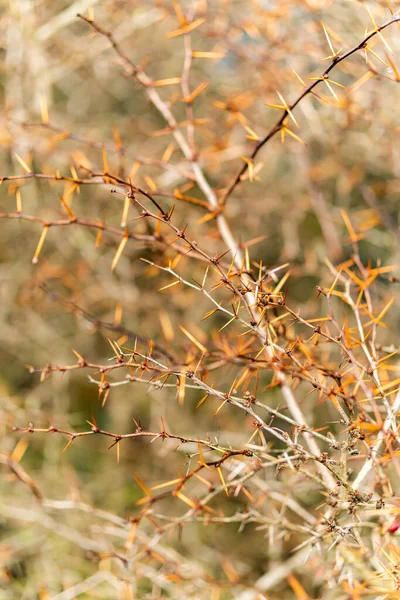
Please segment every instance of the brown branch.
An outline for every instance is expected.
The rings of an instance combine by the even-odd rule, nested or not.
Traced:
[[[288,106],[288,109],[283,110],[283,114],[268,133],[258,142],[248,158],[250,162],[244,162],[244,164],[232,181],[221,196],[220,201],[221,206],[225,205],[228,199],[240,182],[242,178],[248,170],[249,166],[259,152],[282,128],[286,119],[296,106],[307,96],[321,83],[328,78],[329,73],[340,63],[359,51],[365,48],[367,42],[380,32],[391,25],[400,22],[400,15],[393,18],[369,34],[360,42],[344,54],[334,56],[328,66],[316,81],[314,81],[308,86],[304,90],[293,103]]]
[[[6,465],[15,476],[22,482],[28,486],[33,494],[39,502],[42,502],[43,496],[38,486],[34,480],[29,476],[19,463],[19,462],[11,457],[4,454],[0,454],[0,463]]]

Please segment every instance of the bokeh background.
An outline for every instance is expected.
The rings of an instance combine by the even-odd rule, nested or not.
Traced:
[[[31,264],[42,230],[37,222],[0,220],[1,339],[0,354],[1,454],[21,453],[21,463],[49,503],[41,508],[29,488],[2,467],[0,511],[1,549],[0,599],[74,598],[62,591],[87,580],[80,597],[163,598],[171,597],[236,598],[235,576],[250,584],[285,561],[298,540],[281,537],[271,545],[265,531],[249,524],[238,538],[238,523],[212,524],[196,523],[164,540],[164,562],[152,557],[133,566],[106,555],[125,544],[127,518],[136,515],[143,491],[133,478],[134,473],[149,486],[174,478],[189,467],[191,450],[184,446],[174,453],[172,442],[138,440],[121,444],[119,464],[106,439],[95,436],[77,440],[64,454],[65,435],[9,433],[12,426],[57,427],[76,432],[86,428],[92,411],[100,427],[123,434],[132,430],[134,418],[150,431],[159,431],[162,417],[167,428],[191,437],[209,437],[227,445],[242,446],[253,432],[249,422],[229,407],[213,418],[217,404],[207,402],[196,411],[200,393],[188,390],[183,407],[178,404],[175,387],[155,391],[144,385],[114,387],[103,409],[97,388],[82,370],[42,378],[28,368],[76,364],[73,349],[93,363],[106,363],[113,355],[108,339],[119,340],[123,334],[98,326],[98,321],[125,326],[132,332],[122,343],[133,348],[136,335],[151,339],[185,357],[191,345],[178,326],[190,329],[204,344],[219,343],[212,335],[226,322],[220,316],[200,322],[210,305],[192,289],[180,286],[158,291],[172,279],[139,259],[144,258],[163,265],[176,254],[172,250],[130,239],[114,271],[110,268],[120,241],[106,232],[97,246],[95,231],[74,226],[50,228],[37,264]],[[168,210],[175,204],[174,221],[211,254],[226,252],[213,220],[206,220],[204,207],[176,200],[176,190],[205,202],[201,192],[186,176],[190,168],[143,89],[126,72],[107,40],[75,15],[86,14],[112,33],[126,55],[155,81],[181,76],[185,57],[183,37],[170,35],[179,29],[180,9],[190,20],[205,19],[190,35],[193,51],[216,53],[212,58],[194,58],[190,74],[191,89],[208,84],[194,103],[196,151],[215,192],[222,193],[253,148],[252,132],[263,138],[282,112],[265,104],[281,104],[276,89],[291,103],[302,91],[302,81],[321,74],[331,53],[322,21],[335,50],[352,48],[374,27],[367,7],[380,25],[400,6],[397,0],[376,2],[305,0],[225,0],[184,2],[111,0],[80,2],[12,0],[3,3],[0,24],[0,92],[3,109],[0,121],[0,177],[25,174],[16,154],[36,172],[70,175],[71,165],[80,175],[103,172],[105,151],[110,171],[124,177],[133,172],[136,186],[162,191],[157,200]],[[256,157],[256,181],[243,181],[229,199],[225,214],[237,239],[249,248],[251,260],[270,269],[290,263],[288,302],[307,319],[322,312],[315,286],[333,283],[325,258],[337,265],[353,253],[340,209],[350,214],[354,225],[366,228],[359,245],[362,260],[389,265],[398,265],[400,46],[398,24],[383,32],[391,53],[379,36],[333,71],[331,79],[346,87],[319,85],[316,97],[306,97],[294,111],[299,128],[289,121],[288,126],[303,141],[275,136]],[[24,213],[52,221],[66,215],[58,195],[69,195],[71,183],[31,179],[4,181],[0,189],[0,213],[14,213],[18,193]],[[111,193],[112,184],[82,186],[70,198],[70,206],[79,215],[120,229],[124,195]],[[340,589],[323,592],[325,573],[313,566],[302,574],[305,597],[292,581],[281,580],[267,598],[350,598]],[[179,82],[156,88],[180,122],[187,118]],[[392,307],[380,332],[380,345],[398,348],[399,311]],[[245,509],[245,499],[220,497],[214,506],[230,516]],[[296,488],[296,500],[314,509],[322,499],[304,483]],[[395,282],[378,281],[376,294],[382,305],[399,290]],[[184,258],[180,265],[182,275],[201,279],[205,266]],[[183,579],[157,579],[166,563],[181,564]],[[228,366],[218,372],[218,387],[228,389],[236,371]],[[321,408],[307,397],[304,406],[317,425]],[[266,391],[269,406],[283,406],[278,388]],[[166,514],[180,514],[176,499],[167,499],[161,510]],[[142,544],[155,534],[150,521],[141,527]],[[267,372],[261,376],[260,389],[271,380]],[[146,226],[139,220],[135,231],[146,233]],[[215,297],[228,298],[221,289]],[[131,206],[130,218],[139,215]]]

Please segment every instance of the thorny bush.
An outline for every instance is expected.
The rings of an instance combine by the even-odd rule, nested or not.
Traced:
[[[4,60],[2,87],[6,110],[1,122],[2,360],[2,496],[0,512],[4,538],[1,555],[2,598],[70,600],[75,597],[249,599],[264,598],[398,598],[400,586],[398,563],[400,444],[397,415],[400,410],[398,317],[395,310],[399,232],[397,219],[399,163],[398,144],[399,21],[394,0],[366,3],[322,0],[142,2],[12,2],[1,24]]]

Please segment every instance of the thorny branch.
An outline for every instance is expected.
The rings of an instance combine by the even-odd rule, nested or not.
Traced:
[[[220,200],[221,205],[225,205],[230,196],[239,184],[249,168],[249,164],[255,159],[259,152],[276,134],[280,132],[284,124],[292,111],[304,98],[313,93],[313,90],[325,81],[329,79],[330,72],[339,64],[366,47],[368,41],[393,24],[400,22],[400,16],[395,16],[386,23],[376,28],[371,32],[360,42],[346,52],[335,54],[330,63],[323,73],[304,89],[294,102],[290,104],[284,109],[281,117],[264,137],[258,141],[255,147],[250,155],[224,192]]]
[[[171,35],[183,38],[183,76],[160,82],[180,84],[186,120],[180,123],[174,113],[175,96],[165,101],[158,84],[124,52],[116,37],[92,18],[79,15],[96,33],[108,40],[127,74],[139,84],[164,121],[173,140],[160,159],[124,146],[115,133],[115,144],[104,144],[53,125],[43,110],[41,127],[46,132],[102,152],[104,168],[71,167],[71,177],[31,167],[16,154],[25,174],[2,176],[16,200],[17,210],[0,212],[0,218],[40,224],[42,230],[32,262],[38,263],[50,229],[76,226],[97,231],[96,246],[105,232],[119,243],[110,269],[114,272],[123,254],[135,258],[144,247],[154,254],[140,262],[135,275],[162,280],[160,316],[151,308],[151,321],[161,320],[163,334],[148,337],[130,327],[105,320],[50,288],[42,276],[39,286],[51,299],[110,335],[111,357],[107,363],[74,350],[78,362],[29,367],[31,374],[39,373],[42,383],[55,373],[89,372],[88,381],[98,388],[98,399],[112,414],[121,388],[130,401],[130,389],[148,388],[144,403],[150,412],[168,411],[163,401],[176,391],[179,430],[188,429],[187,415],[196,410],[194,433],[174,433],[161,417],[161,427],[134,420],[135,428],[119,434],[120,426],[98,425],[93,413],[86,428],[52,425],[62,417],[51,415],[49,427],[21,426],[21,411],[17,419],[5,410],[4,419],[19,438],[13,450],[0,452],[0,462],[14,479],[36,498],[38,509],[25,510],[16,503],[0,505],[0,513],[8,518],[37,524],[88,553],[91,561],[110,561],[109,583],[129,600],[137,584],[153,585],[153,597],[161,597],[161,590],[195,598],[216,597],[234,590],[242,600],[255,599],[285,580],[298,599],[309,597],[293,573],[317,554],[330,591],[343,584],[343,593],[353,600],[368,592],[386,599],[399,592],[398,555],[391,538],[400,527],[396,480],[400,474],[400,438],[397,426],[400,398],[396,347],[379,342],[392,301],[387,292],[399,281],[392,275],[393,266],[367,259],[359,243],[368,231],[380,224],[375,199],[372,214],[342,213],[352,252],[336,266],[325,260],[332,278],[317,287],[319,301],[301,311],[288,297],[289,264],[269,268],[250,259],[250,243],[241,242],[241,231],[233,233],[224,212],[227,201],[247,174],[253,181],[254,159],[269,140],[284,129],[296,106],[321,83],[331,85],[329,74],[339,64],[368,46],[386,28],[400,22],[398,15],[366,34],[361,42],[346,52],[332,50],[328,67],[290,104],[283,103],[281,118],[257,144],[229,185],[217,194],[212,174],[206,175],[193,103],[208,83],[191,88],[194,59],[200,55],[219,56],[218,52],[194,52],[193,33],[206,20],[193,13],[187,15],[173,2],[180,29]],[[107,438],[121,468],[133,448],[137,459],[126,519],[80,501],[76,490],[67,500],[49,499],[21,463],[28,437],[66,440],[65,452],[81,438]],[[240,533],[250,526],[267,537],[269,550],[281,556],[282,562],[257,580],[222,557],[222,572],[208,572],[195,560],[171,547],[166,535],[181,535],[195,525],[205,527],[238,524]],[[114,207],[122,197],[124,205],[121,226],[106,224],[105,219],[81,217],[71,198],[83,186],[92,191],[100,187],[113,192]],[[38,216],[22,210],[21,185],[30,181],[65,186],[61,202],[64,218]],[[174,191],[147,176],[142,186],[121,167],[124,156],[133,158],[136,166],[170,173],[180,184]],[[194,234],[190,219],[179,210],[190,205],[202,211],[201,223],[217,227],[213,235]],[[59,598],[72,598],[104,581],[93,576],[60,593]],[[151,449],[163,463],[161,484],[151,482]],[[191,306],[190,321],[177,321],[172,302],[178,299],[179,310]],[[117,154],[120,167],[115,171],[107,165],[107,151]],[[216,434],[199,434],[205,423],[224,428]],[[39,123],[10,119],[29,132]],[[206,333],[197,325],[203,305],[208,328]],[[246,36],[258,38],[252,23],[243,23]],[[175,165],[168,161],[177,147],[183,156]],[[82,524],[74,520],[80,512],[91,517]],[[178,200],[179,209],[164,208],[171,199]],[[203,198],[187,194],[196,185]],[[73,519],[63,524],[61,515],[71,513]],[[376,556],[376,545],[384,549],[384,558]],[[285,35],[274,43],[285,49]],[[212,35],[225,23],[217,20]],[[395,63],[387,58],[398,80]],[[189,226],[179,224],[183,214]],[[120,484],[112,480],[111,491]],[[369,71],[377,71],[367,60]],[[148,292],[141,299],[146,306]]]

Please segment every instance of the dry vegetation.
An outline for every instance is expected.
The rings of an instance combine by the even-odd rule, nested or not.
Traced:
[[[0,124],[1,322],[1,402],[0,599],[147,598],[238,599],[392,599],[400,597],[400,550],[395,538],[400,524],[400,434],[396,419],[400,411],[398,266],[400,21],[398,1],[310,0],[37,1],[7,3],[0,24],[2,44],[1,92],[5,108]]]

